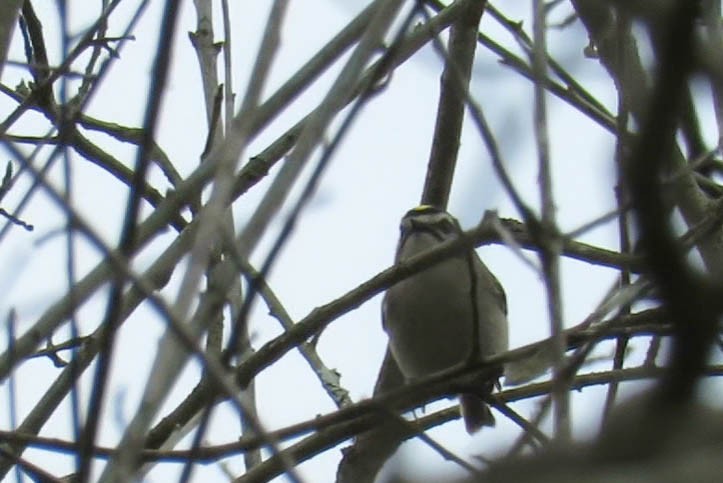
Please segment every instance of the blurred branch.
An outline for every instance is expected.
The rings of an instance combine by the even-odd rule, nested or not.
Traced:
[[[417,384],[399,389],[385,396],[362,401],[350,407],[275,431],[271,434],[280,440],[286,440],[310,433],[317,441],[308,440],[293,450],[295,463],[301,462],[323,449],[332,447],[354,435],[396,418],[388,413],[385,407],[391,407],[399,402],[412,406],[421,405],[444,396],[445,392],[453,390],[445,385],[441,377],[435,376]],[[265,444],[254,435],[229,443],[199,448],[199,452],[192,455],[190,450],[163,451],[148,449],[142,452],[143,461],[170,461],[183,462],[192,457],[199,463],[206,463],[244,452]],[[621,370],[605,371],[576,375],[572,382],[571,389],[578,390],[597,385],[606,385],[612,380],[626,382],[660,377],[666,370],[662,368],[633,367]],[[0,441],[17,442],[55,451],[74,451],[76,443],[54,438],[39,437],[21,433],[0,431]],[[548,395],[552,385],[551,381],[545,381],[505,390],[497,394],[496,398],[507,404]],[[450,407],[416,420],[408,428],[408,437],[433,427],[459,418],[458,407]],[[113,447],[96,447],[93,454],[98,458],[107,458],[114,453]],[[718,377],[723,376],[723,365],[713,365],[705,368],[705,375]],[[429,386],[430,382],[438,386],[432,391],[420,391],[424,385]],[[460,371],[443,373],[447,378],[460,376]]]
[[[670,371],[659,387],[661,397],[658,404],[688,403],[692,400],[694,385],[705,362],[718,325],[720,282],[712,286],[695,275],[687,265],[674,238],[659,184],[659,174],[670,162],[674,150],[676,127],[683,106],[687,88],[686,81],[692,69],[693,30],[698,11],[696,2],[677,1],[659,26],[669,34],[658,37],[655,49],[660,54],[658,71],[650,106],[627,164],[632,200],[636,210],[636,217],[651,274],[671,315],[676,331]],[[723,260],[718,259],[716,264],[723,265]]]
[[[637,122],[641,125],[647,121],[648,103],[653,95],[651,81],[642,65],[634,37],[630,34],[622,38],[617,37],[616,18],[613,5],[591,0],[572,0],[572,4],[586,28],[597,49],[601,63],[608,71],[615,84],[623,103]],[[710,201],[701,190],[692,171],[686,171],[687,163],[677,144],[673,143],[669,148],[670,152],[664,169],[686,174],[676,177],[671,192],[688,226],[696,225],[710,210]],[[698,247],[708,270],[712,273],[723,273],[723,229],[699,242]],[[659,36],[656,32],[666,32],[657,23],[665,9],[659,12],[649,11],[642,19],[650,27],[656,55],[660,56],[660,41],[668,39],[669,32]],[[693,109],[685,105],[690,102],[687,84],[682,88],[680,104],[676,109]],[[638,6],[627,6],[615,1],[617,7],[632,11],[628,14],[639,13]],[[681,118],[677,115],[673,125],[678,126]]]
[[[719,1],[715,0],[704,0],[701,2],[702,8],[702,19],[704,23],[707,35],[713,52],[723,50],[723,27],[720,22],[721,14],[721,5]],[[714,76],[710,76],[709,81],[711,85],[713,97],[713,106],[715,111],[718,133],[716,146],[723,149],[723,80]]]
[[[0,3],[0,75],[2,75],[4,65],[7,60],[7,55],[10,43],[18,16],[24,0],[8,0]]]
[[[166,1],[161,17],[157,41],[143,117],[143,133],[133,168],[133,174],[117,247],[122,257],[128,259],[133,255],[140,217],[142,197],[150,165],[150,155],[161,111],[162,100],[166,95],[166,85],[168,81],[173,48],[173,41],[180,13],[179,5],[171,0]],[[80,452],[77,470],[79,480],[84,483],[89,476],[91,462],[87,453],[94,444],[97,436],[104,399],[108,391],[110,367],[116,345],[117,331],[123,321],[120,317],[122,306],[121,302],[126,279],[118,273],[111,278],[110,290],[102,322],[104,329],[99,337],[100,348],[95,366],[95,371],[84,425],[79,436],[84,451]],[[101,481],[109,474],[114,478],[125,479],[132,467],[132,456],[135,450],[135,442],[124,440],[119,443],[118,454],[103,471]],[[153,417],[151,405],[140,411],[144,417]],[[173,315],[182,320],[186,314],[174,306]],[[191,335],[190,347],[196,346],[191,333],[186,332],[186,336]],[[138,414],[129,427],[137,427]]]
[[[211,253],[217,244],[215,238],[232,198],[233,175],[240,157],[249,141],[251,120],[266,81],[278,46],[280,30],[286,9],[287,2],[280,0],[273,5],[240,110],[231,126],[227,126],[226,139],[230,142],[219,142],[216,149],[212,150],[203,164],[213,164],[213,177],[212,190],[208,201],[196,217],[198,228],[173,306],[174,314],[187,321],[185,328],[190,341],[195,345],[207,329],[208,320],[188,317],[204,271],[208,268]],[[119,445],[119,451],[104,469],[100,481],[126,480],[138,470],[139,454],[151,425],[187,360],[189,355],[175,334],[176,327],[168,327],[160,341],[142,397],[143,403],[125,429]],[[277,451],[276,442],[266,437],[266,433],[258,419],[252,417],[253,411],[248,402],[234,395],[237,390],[225,377],[222,382],[233,391],[232,400],[240,402],[236,407],[257,434],[264,438],[271,449]],[[167,12],[163,17],[163,30],[174,28],[179,5],[170,1],[166,5]],[[223,356],[221,361],[208,359],[207,369],[217,364],[223,370],[230,360]],[[166,53],[164,44],[169,38],[161,36],[159,40],[159,59]],[[237,344],[237,331],[232,328],[230,344]],[[298,479],[291,467],[289,475],[294,482]],[[199,430],[199,437],[203,436],[204,424]],[[149,102],[149,114],[155,104]],[[211,415],[208,407],[204,420]]]
[[[533,224],[529,226],[529,231],[541,246],[538,254],[541,264],[547,299],[547,306],[550,331],[554,342],[553,355],[553,394],[552,392],[554,434],[557,441],[562,442],[569,440],[572,432],[570,416],[570,397],[565,376],[565,342],[563,332],[564,326],[560,274],[560,255],[562,248],[559,242],[556,211],[552,181],[552,174],[546,95],[544,84],[547,77],[548,59],[546,38],[547,34],[547,18],[545,1],[533,0],[533,28],[534,42],[531,58],[534,76],[534,130],[538,161],[538,178],[540,186],[540,197],[541,217],[539,225]]]
[[[139,225],[134,244],[134,251],[140,250],[155,236],[201,191],[212,175],[215,164],[212,159],[207,163],[203,163],[172,190],[148,217]],[[274,163],[280,159],[293,143],[303,123],[299,123],[284,135],[266,151],[255,157],[245,166],[235,178],[233,193],[234,198],[240,196],[263,178]],[[384,75],[402,63],[425,44],[434,33],[448,24],[460,13],[460,7],[456,4],[428,24],[417,28],[402,44],[388,65],[384,66],[380,75]],[[111,275],[112,262],[106,258],[78,282],[74,295],[74,304],[83,304]],[[69,297],[64,297],[57,302],[38,319],[31,330],[39,343],[61,323],[71,305]],[[373,64],[359,82],[363,83],[377,67]],[[255,124],[253,135],[263,126]],[[31,352],[35,347],[34,343],[28,348]],[[0,369],[2,369],[2,358],[0,358]],[[263,105],[258,110],[265,109]]]
[[[36,105],[42,98],[42,94],[43,90],[48,89],[60,76],[69,71],[72,64],[84,51],[86,47],[93,44],[93,38],[98,29],[102,28],[107,19],[121,2],[121,0],[114,0],[107,4],[97,19],[80,38],[75,47],[55,70],[50,71],[47,77],[28,94],[17,108],[0,123],[0,137],[4,136],[8,130],[27,110]]]
[[[181,209],[191,202],[203,188],[212,175],[215,164],[212,159],[201,164],[169,193],[149,216],[139,225],[133,250],[138,251],[167,226],[170,220],[177,216]],[[239,197],[262,179],[273,165],[291,148],[303,124],[303,120],[286,133],[262,153],[252,158],[235,177],[233,192],[233,198]],[[384,75],[400,65],[425,44],[434,34],[447,25],[460,13],[461,3],[456,3],[428,23],[415,29],[404,41],[393,57],[380,74]],[[74,295],[74,303],[83,304],[111,275],[111,261],[106,259],[94,268],[78,282]],[[69,297],[64,297],[57,302],[38,319],[31,330],[39,337],[38,341],[42,340],[61,323],[71,305]],[[360,81],[362,85],[372,73],[377,71],[377,65],[372,63]],[[263,126],[255,122],[252,135],[256,135]],[[267,104],[263,104],[256,112],[262,112]]]
[[[562,84],[551,78],[547,77],[544,87],[557,97],[567,103],[610,132],[615,132],[616,126],[614,117],[600,102],[595,99],[575,80],[573,76],[565,71],[563,67],[552,58],[548,58],[549,66],[562,82]],[[500,62],[529,80],[534,81],[534,75],[529,63],[517,56],[490,37],[479,31],[478,36],[478,42],[500,57]],[[521,39],[521,43],[531,52],[532,44],[522,30],[519,24],[510,21],[490,6],[488,8],[490,15]],[[439,0],[425,0],[437,12],[444,11],[452,7],[445,7]]]
[[[226,110],[226,116],[223,115],[222,98],[230,92],[230,85],[224,90],[222,85],[218,85],[217,56],[222,44],[214,42],[213,9],[212,1],[207,0],[196,0],[194,4],[197,18],[196,32],[188,33],[198,58],[204,90],[209,131],[201,162],[205,162],[208,154],[222,142],[224,133],[229,127],[233,114],[233,110]],[[240,313],[243,296],[239,270],[234,271],[230,278],[226,272],[231,268],[219,243],[212,248],[206,274],[207,290],[200,295],[199,307],[209,305],[213,310],[200,312],[207,327],[206,339],[208,355],[222,361],[223,335],[223,307],[228,304],[230,315],[230,326]],[[253,434],[254,422],[258,420],[258,413],[255,384],[253,380],[241,393],[241,397],[246,401],[249,414],[239,414],[241,434]],[[194,437],[192,448],[197,448],[204,438],[210,416],[210,408],[206,407]],[[230,63],[231,33],[227,31],[224,45],[224,68],[227,84],[231,81]],[[244,463],[247,470],[261,463],[261,450],[244,453]],[[227,209],[223,216],[221,231],[233,232],[235,227],[233,209]],[[241,356],[245,357],[252,350],[248,329],[235,336],[241,339]],[[184,467],[184,473],[190,473],[190,463]],[[233,109],[233,99],[229,106],[227,98],[227,107]],[[198,203],[200,212],[201,197],[199,193]],[[167,440],[164,445],[168,447],[172,440]],[[229,21],[225,17],[224,26]]]
[[[612,123],[613,117],[603,103],[598,100],[572,75],[548,52],[540,52],[544,57],[548,68],[565,86],[565,96],[550,87],[555,84],[552,78],[548,77],[546,72],[542,73],[533,73],[533,66],[524,65],[524,69],[519,73],[533,81],[534,75],[544,75],[545,81],[539,85],[574,106],[578,103],[578,110],[584,105],[597,111],[597,116],[588,114],[589,117],[603,116],[607,123]],[[512,21],[490,3],[488,9],[489,15],[514,36],[523,50],[531,58],[534,52],[535,43],[529,37],[525,31],[522,22]],[[519,66],[523,61],[492,43],[490,39],[481,35],[480,42],[502,57],[502,63],[512,66]]]
[[[433,137],[421,203],[446,209],[456,165],[468,90],[475,53],[478,28],[487,1],[467,2],[460,16],[451,26],[445,65],[441,78],[441,86]]]
[[[334,320],[400,280],[408,277],[465,249],[467,243],[471,243],[475,236],[480,238],[490,235],[489,227],[483,224],[476,230],[471,230],[465,237],[445,243],[426,253],[418,255],[403,263],[390,268],[369,280],[340,298],[316,309],[297,323],[287,332],[267,343],[237,368],[237,377],[240,384],[244,384],[298,345],[320,331]],[[150,433],[149,438],[154,441],[165,440],[178,424],[183,424],[183,414],[188,415],[194,414],[202,407],[215,401],[218,395],[213,391],[197,391],[190,395],[174,413],[157,425]],[[400,379],[393,379],[386,388],[378,384],[378,388],[386,390],[398,383]]]
[[[271,220],[281,208],[311,155],[312,151],[318,146],[327,127],[342,108],[360,92],[356,89],[366,90],[366,86],[374,84],[385,73],[380,69],[366,71],[372,73],[374,77],[368,77],[359,82],[364,72],[365,67],[378,47],[383,44],[383,39],[402,4],[397,0],[375,0],[374,12],[349,59],[318,107],[306,117],[294,140],[294,148],[242,231],[239,242],[245,255],[250,256]],[[390,63],[385,59],[385,65]]]

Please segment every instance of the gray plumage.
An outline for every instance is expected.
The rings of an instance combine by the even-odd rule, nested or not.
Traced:
[[[473,338],[475,318],[472,304],[476,302],[479,327],[479,357],[485,357],[508,350],[508,337],[506,297],[500,284],[479,258],[475,251],[450,258],[390,287],[385,295],[382,306],[383,325],[388,335],[391,352],[405,378],[412,380],[469,362],[474,346]],[[399,262],[426,251],[443,242],[460,235],[461,229],[456,219],[443,211],[427,205],[410,210],[403,218],[400,227],[401,233],[395,259]],[[467,431],[472,434],[483,426],[494,426],[494,419],[489,409],[478,394],[489,394],[493,388],[495,380],[476,380],[468,382],[476,391],[460,395],[460,404]],[[472,271],[476,285],[476,297],[471,297]]]

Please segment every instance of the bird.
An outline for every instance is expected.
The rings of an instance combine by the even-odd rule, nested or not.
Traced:
[[[393,285],[387,290],[382,302],[382,323],[389,339],[389,349],[406,381],[413,381],[452,367],[473,363],[508,349],[508,328],[506,295],[502,286],[481,260],[474,249],[470,249],[436,264]],[[408,211],[402,218],[400,225],[400,236],[395,257],[395,263],[403,262],[413,256],[431,249],[462,234],[460,223],[446,211],[430,205],[422,205]],[[492,392],[502,371],[491,380],[481,380],[477,377],[460,385],[463,393],[459,395],[461,412],[468,433],[473,434],[485,426],[494,426],[495,419],[483,398]]]

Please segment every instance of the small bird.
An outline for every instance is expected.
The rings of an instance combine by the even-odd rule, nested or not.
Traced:
[[[497,354],[508,349],[508,330],[506,296],[501,285],[480,259],[474,250],[456,255],[398,283],[388,289],[382,302],[382,321],[389,338],[390,351],[407,381],[424,377],[443,370]],[[462,232],[459,222],[448,213],[433,206],[422,205],[407,212],[401,220],[399,241],[395,258],[397,263],[459,236]],[[460,394],[461,411],[467,432],[471,435],[483,426],[494,426],[495,420],[489,408],[480,395],[490,394],[497,380],[496,376],[493,380],[474,380],[463,383],[476,391]]]

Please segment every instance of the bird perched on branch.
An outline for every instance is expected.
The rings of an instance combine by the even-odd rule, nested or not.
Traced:
[[[506,297],[502,286],[480,259],[474,250],[466,250],[397,283],[388,289],[382,304],[383,326],[389,337],[390,350],[406,380],[418,379],[455,366],[477,361],[508,349],[508,330]],[[458,221],[447,212],[428,205],[422,205],[407,212],[401,220],[399,241],[394,261],[398,263],[461,235],[462,231]],[[460,385],[466,389],[460,396],[461,411],[467,432],[472,434],[484,426],[494,426],[495,420],[483,398],[491,392],[497,380],[481,380],[476,376]]]

